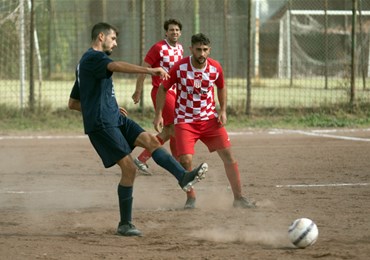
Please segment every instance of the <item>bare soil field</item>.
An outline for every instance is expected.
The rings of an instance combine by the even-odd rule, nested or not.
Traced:
[[[100,160],[86,137],[76,135],[60,136],[52,135],[0,136],[0,259],[285,259],[369,259],[370,253],[370,129],[344,130],[325,131],[252,130],[230,133],[234,154],[238,160],[245,194],[257,202],[257,209],[234,209],[232,205],[233,197],[224,172],[222,163],[216,153],[210,153],[202,143],[197,143],[194,165],[204,161],[210,164],[206,179],[196,185],[197,199],[197,208],[193,210],[183,210],[186,197],[173,177],[155,164],[153,160],[148,161],[154,176],[138,176],[135,183],[133,217],[134,223],[143,233],[143,237],[123,237],[115,235],[118,222],[117,186],[120,176],[118,167],[104,169]],[[311,218],[318,226],[319,238],[313,246],[303,249],[297,249],[288,241],[287,230],[292,221],[301,217]],[[136,156],[142,149],[137,147],[132,154]]]

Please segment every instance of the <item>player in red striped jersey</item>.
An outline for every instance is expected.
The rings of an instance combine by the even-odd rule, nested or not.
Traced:
[[[175,125],[175,132],[177,148],[177,153],[180,163],[187,169],[191,169],[195,143],[200,140],[207,146],[210,152],[216,151],[224,163],[224,167],[234,195],[233,207],[250,208],[254,208],[255,204],[243,196],[241,186],[240,175],[238,164],[231,151],[231,143],[224,125],[227,121],[226,107],[227,109],[227,91],[224,81],[223,71],[221,65],[215,60],[208,57],[211,50],[210,41],[208,37],[201,33],[192,36],[190,50],[192,55],[184,58],[175,64],[169,72],[171,78],[164,80],[157,92],[156,115],[153,122],[156,130],[159,132],[163,125],[163,121],[162,114],[166,95],[171,87],[176,83]],[[220,110],[216,110],[215,96],[214,93],[216,87]],[[195,206],[195,197],[191,201],[185,204]]]
[[[183,46],[178,42],[181,35],[182,26],[181,22],[175,19],[169,19],[164,22],[165,37],[166,38],[156,43],[150,48],[145,57],[142,65],[145,67],[161,67],[168,72],[172,66],[183,57]],[[156,136],[160,143],[163,144],[170,139],[170,147],[172,155],[176,158],[176,147],[174,135],[174,129],[173,125],[174,121],[174,116],[175,94],[174,89],[170,89],[165,102],[163,115],[164,121],[164,126],[161,132]],[[146,162],[151,158],[151,154],[146,149],[135,159],[135,163],[142,174],[147,175],[153,174],[149,170]],[[147,75],[141,74],[137,77],[135,93],[131,96],[136,105],[140,100],[144,85],[144,81]],[[156,76],[152,76],[152,84],[151,97],[155,108],[156,96],[158,88],[161,82],[161,78]]]

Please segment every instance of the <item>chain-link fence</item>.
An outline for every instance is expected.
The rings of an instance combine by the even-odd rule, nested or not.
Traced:
[[[228,104],[231,109],[244,112],[248,109],[283,107],[303,108],[307,107],[336,106],[341,104],[370,103],[370,88],[368,80],[370,75],[370,1],[359,0],[148,0],[0,0],[0,68],[1,86],[0,104],[21,107],[50,105],[54,108],[66,107],[73,81],[75,67],[80,57],[89,46],[91,27],[98,22],[105,21],[118,27],[120,33],[118,46],[113,53],[113,59],[139,64],[150,46],[164,37],[163,22],[169,18],[179,19],[183,24],[181,42],[185,48],[185,55],[189,55],[188,48],[192,34],[202,32],[209,36],[212,42],[211,56],[222,64],[228,88]],[[114,78],[118,102],[131,110],[136,107],[131,99],[135,84],[135,75],[119,75],[115,73]],[[148,77],[142,107],[151,107],[150,92],[150,80]]]

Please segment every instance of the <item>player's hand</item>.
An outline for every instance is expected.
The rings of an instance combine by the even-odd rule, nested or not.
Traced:
[[[160,76],[161,79],[166,80],[170,78],[169,74],[162,68],[161,67],[157,67],[155,68],[149,68],[149,69],[151,73],[151,75],[158,76]]]
[[[155,130],[160,133],[161,131],[162,133],[163,125],[163,118],[162,116],[158,116],[156,115],[153,121],[153,125]]]
[[[218,122],[222,125],[226,125],[227,121],[227,118],[226,111],[220,111],[219,113]]]
[[[141,98],[141,92],[139,91],[135,91],[133,95],[132,94],[132,98],[134,102],[134,104],[140,103],[139,102]]]
[[[127,110],[125,108],[121,107],[119,107],[119,109],[120,113],[124,116],[127,116],[128,114]]]

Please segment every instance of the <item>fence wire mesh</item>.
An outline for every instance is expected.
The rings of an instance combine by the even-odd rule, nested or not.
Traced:
[[[169,18],[177,18],[184,24],[180,41],[185,46],[185,55],[189,55],[188,47],[192,33],[202,32],[210,37],[212,44],[211,57],[218,60],[223,66],[228,88],[228,106],[235,111],[245,111],[247,107],[247,85],[250,81],[250,105],[251,109],[282,107],[304,108],[308,107],[335,106],[355,102],[370,103],[369,81],[370,71],[370,1],[359,0],[255,0],[251,2],[245,0],[62,0],[0,0],[0,66],[1,88],[0,103],[23,108],[34,102],[40,106],[50,106],[56,109],[66,106],[74,79],[74,71],[80,57],[90,44],[90,30],[95,23],[105,21],[118,27],[120,33],[118,47],[112,55],[113,59],[139,64],[151,45],[164,38],[163,22]],[[135,84],[135,75],[115,73],[114,78],[118,102],[129,109],[139,108],[130,100]],[[151,107],[150,90],[150,80],[147,78],[142,107]]]

